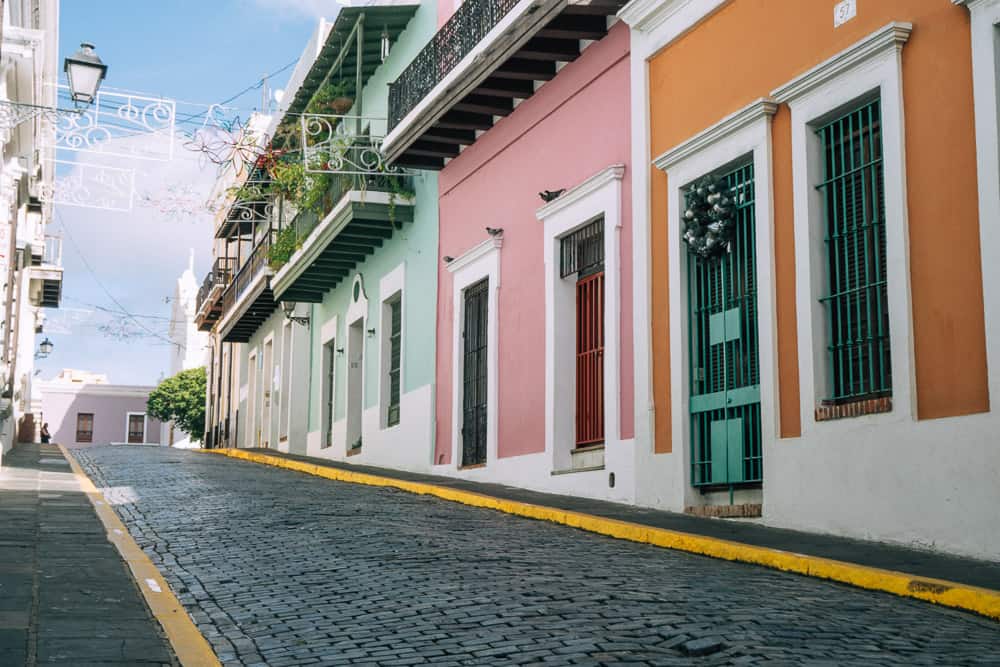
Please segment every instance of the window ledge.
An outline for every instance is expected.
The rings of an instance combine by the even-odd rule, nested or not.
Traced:
[[[815,421],[820,422],[832,421],[841,419],[888,413],[892,411],[892,396],[877,398],[863,399],[841,404],[829,405],[821,405],[815,408]]]
[[[576,473],[592,472],[605,470],[605,465],[601,464],[601,465],[585,467],[556,470],[552,470],[550,474],[552,476],[557,476]]]
[[[348,457],[357,455],[361,453],[362,449],[362,447],[354,447],[347,450],[346,455]]]

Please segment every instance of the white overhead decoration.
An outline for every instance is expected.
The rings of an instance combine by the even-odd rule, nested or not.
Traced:
[[[52,185],[40,184],[39,196],[42,202],[113,211],[132,211],[135,188],[135,170],[104,165],[60,160],[56,159],[50,162],[55,165],[56,177]]]

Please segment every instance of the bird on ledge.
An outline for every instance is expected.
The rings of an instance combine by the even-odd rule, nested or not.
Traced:
[[[563,189],[553,191],[547,190],[538,193],[541,198],[547,203],[552,201],[556,199],[563,194],[567,190]]]

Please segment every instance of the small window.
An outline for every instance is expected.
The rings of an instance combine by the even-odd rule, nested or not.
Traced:
[[[835,403],[847,403],[871,398],[891,396],[892,390],[887,282],[885,208],[880,100],[876,99],[824,125],[817,130],[822,148],[823,181],[817,185],[825,217],[825,247],[828,292],[819,300],[825,305],[827,316],[829,360],[829,400]]]
[[[93,442],[93,435],[94,413],[77,413],[76,435],[75,440],[80,443],[89,443]]]
[[[604,258],[604,221],[602,217],[562,238],[560,244],[560,274],[563,279],[572,274],[578,274],[585,275],[603,270]]]
[[[389,390],[387,417],[387,426],[394,426],[400,423],[401,341],[401,299],[397,298],[388,304],[390,319],[388,376]]]

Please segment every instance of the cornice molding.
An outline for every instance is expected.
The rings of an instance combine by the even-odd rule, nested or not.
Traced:
[[[472,247],[446,265],[447,270],[451,273],[454,273],[470,264],[494,251],[498,251],[502,246],[502,236],[491,237]]]
[[[777,109],[777,105],[773,100],[766,98],[761,98],[740,110],[724,118],[717,123],[658,156],[653,162],[657,168],[665,171],[674,165],[706,147],[724,139],[728,136],[762,119],[773,117]]]
[[[912,24],[904,22],[893,22],[888,24],[837,54],[771,92],[771,99],[780,104],[787,103],[800,97],[851,69],[870,60],[894,51],[899,51],[908,40],[913,28]]]
[[[536,211],[536,218],[541,221],[569,207],[590,195],[604,186],[614,181],[621,181],[625,172],[625,164],[616,164],[606,168],[566,191],[556,199],[545,204]]]

